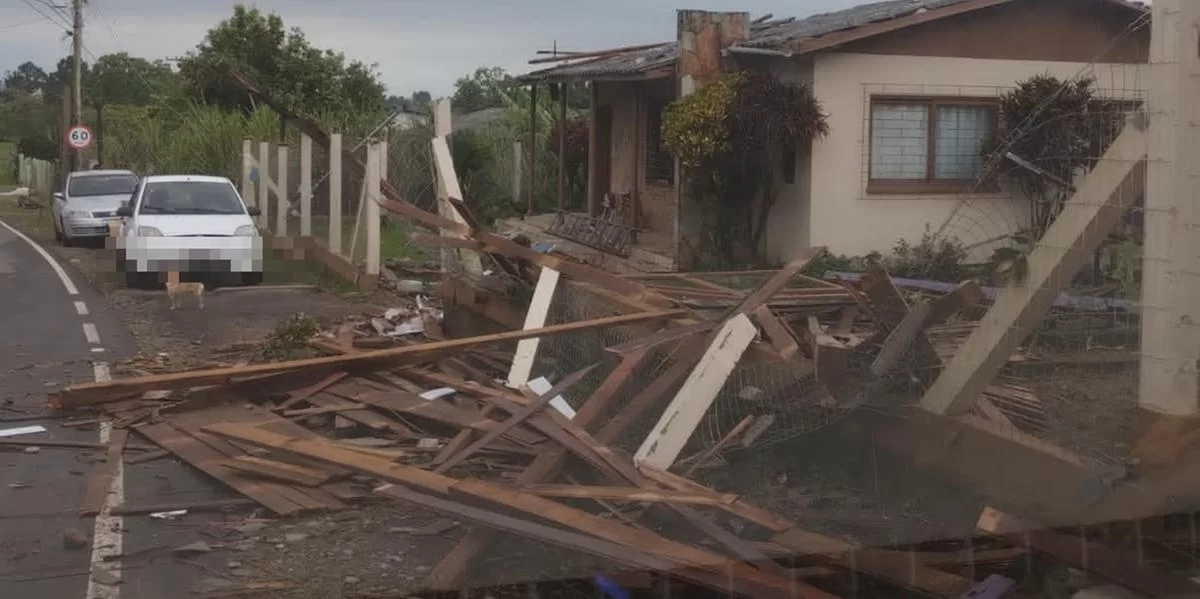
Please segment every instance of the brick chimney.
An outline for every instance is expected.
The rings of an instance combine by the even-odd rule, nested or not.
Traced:
[[[749,15],[745,12],[715,12],[682,9],[677,11],[677,39],[679,90],[681,96],[690,94],[697,89],[714,81],[731,66],[731,61],[721,55],[724,49],[746,40],[749,33]]]

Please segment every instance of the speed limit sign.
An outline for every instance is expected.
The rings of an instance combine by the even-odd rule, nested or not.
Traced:
[[[92,144],[93,136],[92,130],[87,125],[77,125],[70,128],[67,133],[67,137],[66,141],[69,147],[76,150],[85,150]]]

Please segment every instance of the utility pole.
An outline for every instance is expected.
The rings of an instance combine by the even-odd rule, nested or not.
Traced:
[[[72,34],[73,50],[73,76],[72,95],[72,123],[68,126],[73,126],[81,123],[83,119],[82,104],[82,52],[83,14],[82,10],[83,0],[72,0],[73,8],[73,30]],[[75,151],[72,156],[75,170],[81,169],[81,152]]]

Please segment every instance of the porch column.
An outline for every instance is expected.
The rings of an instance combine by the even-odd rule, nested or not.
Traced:
[[[528,170],[529,176],[529,183],[527,191],[527,216],[532,216],[534,213],[534,207],[536,172],[536,168],[537,128],[536,124],[537,118],[537,95],[538,88],[536,83],[531,85],[530,96],[530,129]]]
[[[565,203],[567,190],[566,177],[566,162],[565,158],[566,142],[567,93],[566,82],[558,83],[559,105],[558,157],[558,207],[559,211],[565,210]]]
[[[589,89],[589,146],[587,168],[587,209],[589,216],[596,217],[599,213],[598,207],[599,203],[600,187],[597,180],[599,171],[597,162],[599,154],[599,141],[597,133],[597,127],[598,121],[596,112],[599,104],[598,99],[598,90],[594,81],[589,81],[587,85]]]

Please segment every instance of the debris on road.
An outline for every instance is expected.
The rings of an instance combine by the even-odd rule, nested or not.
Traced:
[[[0,429],[0,438],[39,433],[45,432],[48,430],[43,426],[37,425],[28,426],[4,429]]]
[[[90,538],[83,532],[76,528],[69,528],[63,531],[63,546],[67,549],[80,549],[90,547]]]
[[[890,330],[879,326],[866,308],[891,300],[884,285],[865,285],[861,292],[803,277],[803,259],[778,271],[754,273],[757,289],[720,291],[683,280],[622,278],[621,286],[637,290],[643,307],[614,315],[544,326],[544,314],[527,329],[460,338],[445,337],[442,310],[421,296],[411,305],[347,320],[307,340],[325,356],[159,374],[65,387],[52,397],[59,409],[100,408],[121,427],[146,438],[280,517],[341,510],[379,498],[416,505],[443,516],[420,526],[389,528],[411,537],[439,538],[466,522],[478,525],[428,574],[427,587],[452,588],[463,565],[484,547],[491,529],[585,552],[632,567],[666,572],[698,586],[724,588],[727,580],[753,594],[773,594],[797,587],[816,597],[817,588],[764,564],[778,551],[811,552],[813,545],[836,549],[824,559],[834,567],[858,567],[837,556],[853,546],[802,528],[789,516],[775,513],[686,477],[698,468],[719,469],[724,452],[754,447],[782,414],[749,414],[722,439],[704,448],[689,442],[734,366],[742,361],[788,364],[835,406],[851,405],[863,382],[849,379],[852,356],[888,344]],[[602,348],[594,365],[548,377],[529,377],[535,356],[523,350],[523,342],[620,330],[628,340]],[[676,518],[706,541],[649,531],[636,521],[647,508]],[[623,439],[658,408],[677,423],[666,434],[657,426],[635,454]],[[637,369],[655,355],[672,355],[672,367],[634,386]],[[746,385],[735,392],[746,405],[770,406],[768,390]],[[912,585],[904,576],[880,565],[864,571],[895,584]],[[292,530],[276,537],[277,546],[303,543],[311,534]],[[689,302],[688,284],[701,291],[704,302]],[[211,548],[202,542],[175,549],[177,553]],[[684,475],[667,471],[674,464],[688,466]],[[604,271],[576,271],[584,286],[588,275]],[[529,311],[545,310],[534,297]],[[990,417],[1005,417],[1002,403]],[[972,581],[956,578],[964,592]]]
[[[1074,552],[1078,546],[1051,535],[1035,547],[994,528],[957,540],[868,547],[851,535],[822,534],[816,497],[797,509],[775,510],[770,496],[718,484],[739,474],[735,458],[825,426],[867,405],[884,414],[908,416],[899,444],[927,463],[968,448],[988,456],[996,438],[1041,460],[1068,452],[1045,450],[1046,414],[1033,388],[998,380],[986,388],[968,415],[943,417],[914,410],[902,390],[929,384],[978,328],[983,295],[973,280],[913,302],[880,267],[840,285],[804,274],[824,248],[810,248],[780,270],[620,275],[482,230],[463,202],[452,197],[438,214],[418,209],[384,182],[380,207],[442,234],[413,234],[415,242],[477,253],[488,265],[470,278],[445,271],[436,289],[441,308],[403,282],[392,287],[416,291],[411,303],[345,320],[322,332],[315,319],[297,315],[268,340],[254,361],[183,371],[150,370],[123,379],[67,386],[50,396],[52,408],[66,411],[101,410],[119,430],[145,438],[289,524],[262,537],[256,520],[227,528],[286,555],[325,543],[318,528],[297,530],[290,517],[374,509],[419,508],[425,517],[417,526],[387,526],[389,542],[449,540],[457,543],[424,573],[423,590],[459,590],[498,532],[588,556],[598,564],[585,578],[628,583],[623,571],[648,571],[681,586],[748,596],[830,598],[840,581],[893,597],[901,590],[934,597],[962,597],[1036,553],[1086,569]],[[234,73],[232,79],[287,117],[320,146],[330,137],[320,124],[290,113]],[[503,332],[450,334],[450,308],[503,324]],[[1155,576],[1126,577],[1130,588],[1170,579],[1156,563],[1112,558],[1105,570],[1129,567]],[[770,478],[783,488],[791,473],[783,468]],[[338,555],[358,557],[357,547],[335,547]],[[358,585],[365,577],[338,574],[344,584]],[[1069,495],[1064,510],[1078,511],[1078,497]],[[969,471],[986,477],[1011,466]],[[347,155],[349,169],[361,172],[364,164]],[[218,590],[231,592],[235,585],[222,577]],[[804,491],[784,488],[789,501]]]

